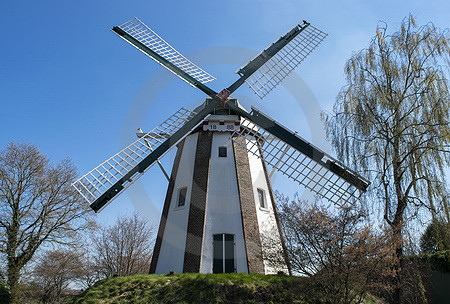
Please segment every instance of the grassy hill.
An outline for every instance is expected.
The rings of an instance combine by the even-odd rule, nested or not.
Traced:
[[[107,303],[214,303],[312,303],[312,300],[306,295],[310,292],[307,278],[270,275],[238,274],[186,274],[164,275],[137,275],[126,277],[117,277],[100,281],[70,302],[70,304]],[[370,300],[366,303],[375,303]]]

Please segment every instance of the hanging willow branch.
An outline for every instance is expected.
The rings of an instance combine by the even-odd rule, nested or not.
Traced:
[[[448,218],[444,211],[448,209],[445,169],[450,162],[449,89],[448,85],[449,57],[449,29],[441,31],[431,23],[418,27],[413,17],[409,16],[403,20],[399,31],[388,36],[386,24],[380,23],[368,48],[362,50],[351,57],[346,64],[345,71],[347,82],[338,95],[332,113],[324,115],[327,128],[327,134],[340,157],[368,176],[374,181],[371,188],[371,200],[379,202],[385,221],[392,227],[401,228],[408,215],[416,215],[418,209],[425,207]]]

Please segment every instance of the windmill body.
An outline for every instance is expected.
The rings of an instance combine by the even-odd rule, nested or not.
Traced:
[[[342,204],[358,198],[366,190],[370,183],[361,176],[254,107],[249,112],[230,96],[245,82],[261,99],[266,96],[322,42],[327,35],[304,21],[298,24],[237,71],[239,78],[232,84],[218,93],[205,84],[216,79],[188,60],[137,18],[111,29],[126,41],[189,84],[201,90],[209,96],[205,103],[192,111],[182,108],[150,132],[137,134],[140,138],[74,182],[73,185],[97,213],[138,179],[155,163],[162,165],[159,161],[170,149],[178,147],[170,178],[151,266],[150,272],[165,273],[170,271],[181,272],[221,273],[226,272],[267,273],[290,272],[286,251],[267,166],[285,175],[311,191],[319,198],[337,204]]]
[[[179,144],[169,184],[150,271],[155,273],[180,272],[220,273],[224,272],[265,273],[289,272],[284,256],[281,234],[277,220],[273,194],[266,167],[262,160],[230,140],[231,133],[240,128],[240,117],[223,109],[208,117],[201,126]],[[280,255],[278,264],[269,263],[265,258],[269,250]],[[271,240],[271,246],[263,246],[264,240]],[[255,140],[250,136],[247,140]]]

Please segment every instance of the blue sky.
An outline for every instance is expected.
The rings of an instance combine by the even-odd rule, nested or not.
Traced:
[[[182,106],[192,109],[204,100],[204,94],[184,83],[117,37],[110,29],[136,16],[151,27],[178,50],[219,79],[210,85],[215,91],[224,88],[237,78],[234,72],[255,54],[267,46],[298,22],[304,19],[330,35],[323,43],[296,71],[296,75],[287,80],[286,87],[279,87],[262,102],[247,88],[242,87],[235,96],[247,105],[254,104],[291,129],[299,131],[301,135],[329,152],[329,145],[323,139],[322,125],[316,114],[319,109],[329,110],[340,88],[344,85],[343,66],[351,53],[367,46],[379,20],[386,21],[392,31],[396,30],[404,17],[412,13],[420,24],[430,21],[440,28],[448,27],[450,5],[447,1],[209,1],[13,1],[0,0],[0,34],[2,38],[0,50],[0,89],[1,115],[0,149],[11,141],[22,141],[34,143],[55,162],[69,156],[78,167],[82,175],[135,139],[134,131],[139,127],[148,130],[161,122]],[[130,189],[98,215],[99,222],[105,223],[119,215],[132,213],[136,206],[138,212],[157,222],[167,184],[156,165],[148,171],[142,183],[145,187],[145,193]],[[285,185],[281,177],[276,177],[273,186],[291,195],[297,189],[294,183]],[[170,171],[172,152],[162,162]],[[294,98],[288,87],[294,86],[298,94]]]

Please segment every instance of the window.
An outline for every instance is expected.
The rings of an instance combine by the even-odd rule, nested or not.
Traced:
[[[235,268],[234,247],[234,234],[214,234],[213,237],[213,273],[230,273],[235,272]]]
[[[265,194],[264,190],[261,189],[257,189],[259,202],[261,208],[267,208],[266,200],[265,199]]]
[[[181,207],[185,205],[187,189],[186,187],[179,189],[178,198],[178,202],[177,207]]]
[[[218,154],[219,157],[227,157],[227,147],[219,147]]]

